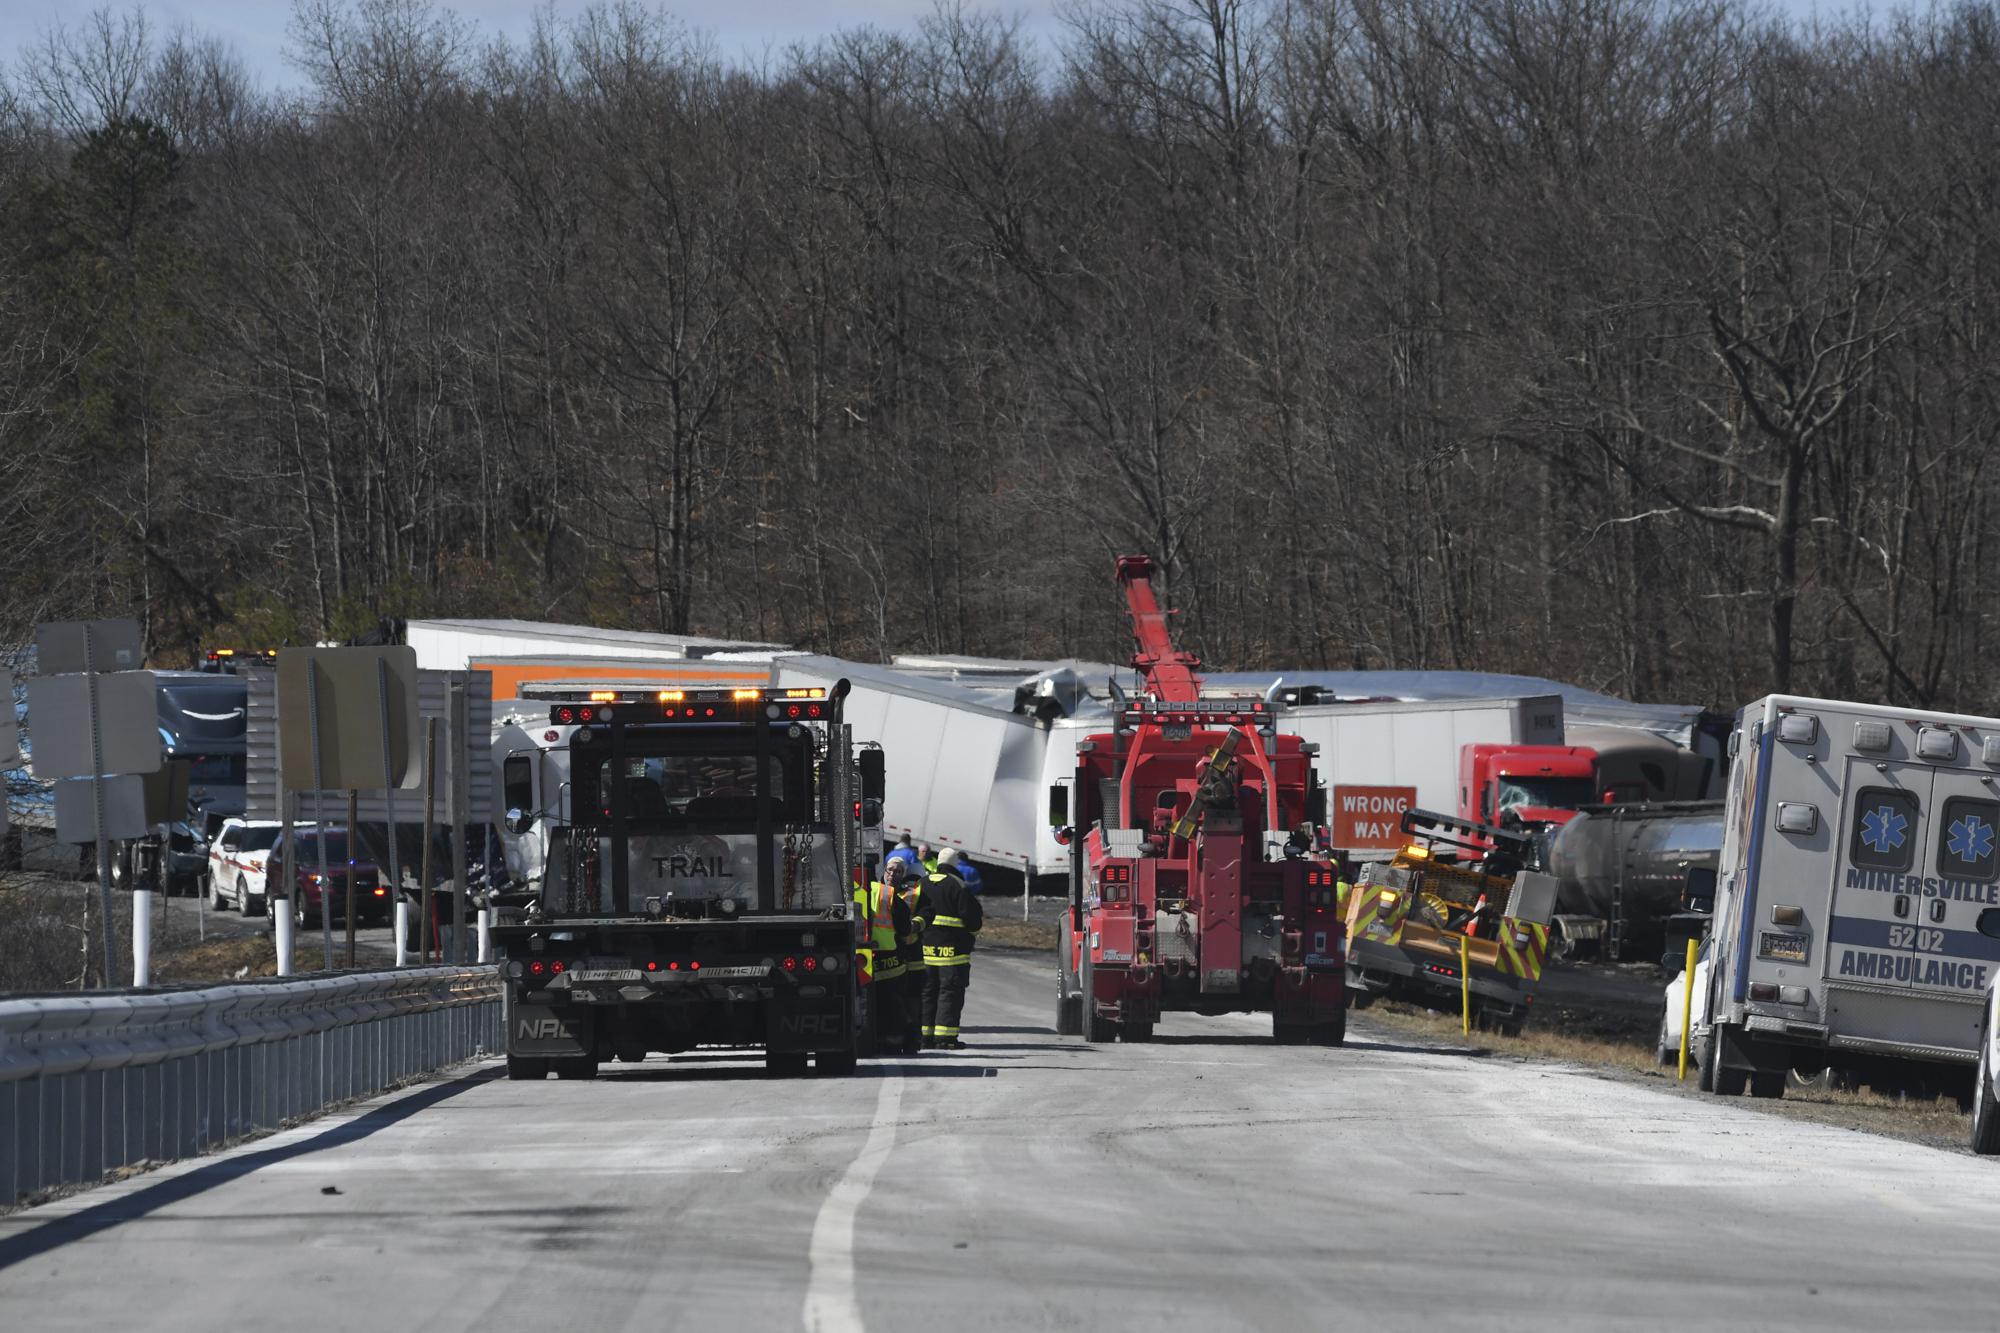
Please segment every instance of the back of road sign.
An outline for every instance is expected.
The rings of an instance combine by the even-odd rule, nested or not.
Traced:
[[[0,770],[20,765],[21,761],[18,745],[18,728],[15,710],[14,693],[14,679],[12,673],[4,668],[0,668]],[[4,813],[0,813],[0,820],[4,820]]]
[[[92,676],[77,674],[36,676],[28,680],[28,713],[34,736],[31,764],[35,777],[45,780],[91,777],[101,774],[141,774],[158,770],[161,760],[156,683],[151,671],[121,671],[96,675],[97,713],[95,721],[102,762],[93,756]]]
[[[137,623],[129,619],[48,623],[37,627],[37,672],[43,677],[87,672],[123,672],[136,670],[144,664]]]
[[[55,804],[57,840],[64,843],[85,844],[96,842],[100,836],[113,841],[145,837],[149,829],[146,817],[144,779],[136,775],[117,775],[98,779],[77,779],[58,782],[55,787]],[[101,784],[104,816],[100,830],[98,816],[98,798],[93,789]]]
[[[280,650],[277,673],[280,760],[284,785],[289,791],[381,788],[386,780],[395,787],[412,786],[421,771],[412,761],[418,724],[416,654],[411,647],[302,649]]]

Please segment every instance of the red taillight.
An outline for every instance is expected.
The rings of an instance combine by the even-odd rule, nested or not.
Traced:
[[[679,970],[679,963],[676,961],[670,961],[668,964],[668,971],[675,971]]]
[[[556,974],[560,974],[564,972],[565,968],[565,964],[560,960],[556,960],[551,963],[551,971]]]
[[[558,723],[568,724],[575,721],[575,710],[566,707],[557,709],[556,716]]]
[[[796,957],[788,956],[783,959],[782,964],[785,971],[795,971],[798,966],[798,961]]]
[[[655,961],[647,961],[645,970],[649,972],[656,972],[659,968],[659,964]]]
[[[816,971],[818,965],[817,961],[814,957],[808,956],[803,960],[803,966],[805,971],[810,972]]]
[[[531,975],[540,976],[546,972],[546,966],[542,960],[532,960],[529,965],[529,971]]]
[[[690,970],[698,971],[701,967],[701,963],[698,961],[690,961],[689,966]]]

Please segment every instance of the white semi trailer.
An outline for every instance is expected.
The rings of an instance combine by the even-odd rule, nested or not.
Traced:
[[[826,685],[844,677],[853,685],[845,714],[858,740],[879,743],[888,752],[890,800],[884,830],[940,845],[958,845],[976,860],[1044,877],[1066,874],[1069,852],[1056,841],[1043,809],[1048,789],[1074,776],[1079,743],[1111,726],[1104,701],[1087,697],[1070,715],[1042,718],[1014,701],[1014,690],[976,689],[956,681],[822,657],[783,654],[773,661],[777,686]],[[1322,784],[1408,788],[1420,807],[1455,811],[1458,756],[1463,745],[1484,742],[1563,744],[1562,699],[1549,696],[1333,703],[1290,707],[1285,712],[1286,726],[1319,747],[1316,763]],[[1343,850],[1388,852],[1387,845]]]

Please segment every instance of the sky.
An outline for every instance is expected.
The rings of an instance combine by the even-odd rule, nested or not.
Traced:
[[[813,40],[844,28],[866,25],[907,32],[935,8],[935,0],[640,0],[649,7],[659,5],[715,40],[722,55],[757,62],[796,42]],[[292,0],[136,0],[159,38],[183,26],[233,44],[255,82],[266,88],[297,86],[301,77],[284,56]],[[133,0],[0,0],[0,66],[10,67],[54,25],[77,26],[99,7],[125,12]],[[584,9],[589,0],[440,0],[441,6],[474,23],[482,34],[519,38],[529,30],[533,13],[546,2],[560,15]],[[1059,14],[1072,0],[970,0],[970,7],[1021,20],[1023,34],[1046,47],[1065,32]],[[1796,19],[1836,18],[1860,9],[1897,7],[1865,0],[1768,0]],[[1898,0],[1921,5],[1927,0]]]
[[[892,30],[909,30],[934,8],[933,0],[665,0],[661,7],[714,38],[725,57],[754,57],[849,27],[871,25]],[[291,0],[143,0],[150,28],[161,37],[182,26],[223,38],[237,49],[254,78],[265,87],[290,86],[298,77],[284,55]],[[100,0],[0,0],[0,61],[10,66],[53,25],[75,26],[101,5]],[[486,34],[502,33],[517,38],[526,33],[542,0],[442,0],[441,6],[473,22]],[[1060,31],[1056,15],[1059,0],[979,0],[978,9],[1023,19],[1023,31],[1040,39]],[[552,0],[558,15],[585,9],[587,0]],[[123,0],[111,0],[116,13],[130,8]]]

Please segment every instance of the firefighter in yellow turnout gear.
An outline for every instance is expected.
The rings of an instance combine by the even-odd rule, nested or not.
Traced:
[[[938,868],[920,884],[913,910],[913,924],[921,933],[924,967],[922,1007],[922,1038],[924,1047],[951,1050],[964,1049],[960,1038],[960,1024],[975,939],[984,922],[979,899],[967,889],[958,871],[958,853],[949,847],[940,854]]]

